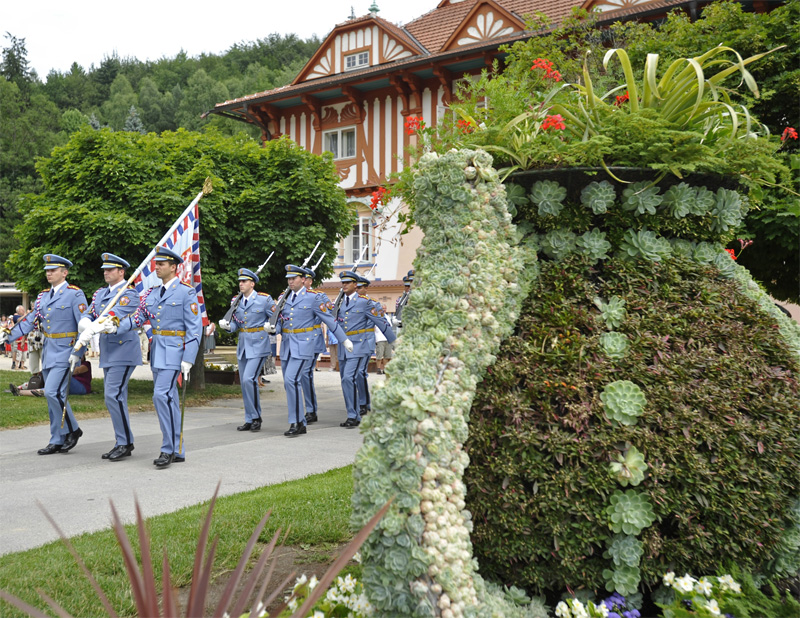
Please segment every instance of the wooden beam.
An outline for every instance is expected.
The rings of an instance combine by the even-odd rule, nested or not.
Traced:
[[[424,85],[418,76],[409,71],[403,72],[403,78],[410,87],[412,93],[415,95],[417,103],[415,107],[410,109],[410,112],[416,114],[422,114],[422,93],[424,89]]]
[[[261,110],[274,125],[274,131],[271,132],[272,138],[281,137],[280,124],[280,114],[277,108],[271,105],[265,103],[260,106]]]
[[[390,83],[394,86],[396,91],[402,102],[401,115],[406,116],[410,114],[409,105],[409,98],[410,94],[408,86],[399,73],[393,73],[388,76]]]
[[[363,123],[366,113],[363,104],[364,98],[362,93],[350,85],[342,85],[341,88],[343,95],[352,103],[353,103],[358,111],[359,120]]]
[[[312,126],[317,131],[321,131],[321,103],[317,98],[309,94],[305,94],[300,97],[303,103],[309,111],[312,119]]]
[[[453,99],[452,85],[453,81],[452,73],[446,67],[439,65],[434,65],[433,70],[434,75],[438,78],[441,86],[444,90],[448,103],[452,103]]]

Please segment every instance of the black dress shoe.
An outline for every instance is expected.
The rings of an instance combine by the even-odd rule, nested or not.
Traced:
[[[169,454],[162,452],[158,458],[154,462],[155,467],[160,469],[168,467],[172,463],[174,458],[173,454]]]
[[[116,445],[109,451],[101,455],[101,459],[109,459],[112,453],[113,453],[117,450],[118,446],[118,445],[114,444]]]
[[[318,420],[318,416],[316,412],[311,412],[313,413],[306,414],[305,417],[306,423],[310,423],[317,422]]]
[[[251,431],[255,432],[256,431],[260,431],[262,423],[262,421],[260,418],[252,421],[251,425]]]
[[[284,432],[284,435],[290,437],[307,433],[307,429],[304,424],[300,424],[292,423],[288,431]]]
[[[237,427],[237,431],[247,431],[251,430],[252,426],[252,423],[248,422],[247,422],[242,425]]]
[[[185,462],[185,457],[182,457],[177,455],[173,455],[173,463],[181,463]]]
[[[129,457],[134,449],[134,444],[128,445],[119,445],[110,453],[108,457],[109,461],[118,461],[125,457]]]
[[[352,428],[357,427],[360,425],[360,421],[352,418],[348,418],[345,422],[341,423],[340,422],[340,427],[348,428]]]
[[[76,446],[79,438],[82,437],[83,433],[82,429],[78,428],[77,430],[66,435],[64,443],[61,449],[62,452],[66,452],[70,450]]]
[[[11,394],[15,396],[19,396],[19,390],[15,384],[11,383],[9,384],[10,388]]]
[[[362,406],[359,411],[359,413],[362,417],[366,415],[370,412],[369,408],[365,406]]]
[[[46,447],[37,451],[39,455],[47,455],[62,451],[62,445],[48,444]]]

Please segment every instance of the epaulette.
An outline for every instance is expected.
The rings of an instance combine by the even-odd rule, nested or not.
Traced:
[[[320,289],[310,289],[309,292],[315,294],[326,294]]]
[[[180,283],[192,289],[194,289],[194,288],[191,284],[181,281]]]
[[[48,289],[44,289],[39,293],[40,295],[45,293],[46,292],[50,291],[53,288],[46,288]]]
[[[357,295],[361,298],[363,298],[368,300],[372,300],[368,295],[360,294]]]
[[[69,290],[70,289],[81,291],[81,288],[75,285],[70,284],[67,286]]]
[[[269,297],[270,295],[268,293],[262,292],[257,292],[258,295],[261,296]]]
[[[127,289],[135,290],[136,289],[135,285],[131,284],[130,283],[127,287]]]

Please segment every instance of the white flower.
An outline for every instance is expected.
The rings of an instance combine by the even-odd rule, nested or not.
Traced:
[[[704,577],[697,582],[695,584],[694,588],[696,592],[701,593],[707,596],[711,597],[713,587],[711,582]]]
[[[312,590],[318,585],[319,581],[316,575],[312,575],[311,579],[308,581],[308,585],[309,591]]]
[[[593,604],[592,602],[592,606],[597,613],[604,618],[608,617],[609,610],[603,602],[598,605]]]
[[[663,584],[668,587],[670,587],[674,585],[675,579],[675,573],[670,571],[663,576]]]
[[[289,609],[293,612],[297,609],[298,605],[298,601],[297,597],[294,597],[289,601],[288,605]]]
[[[687,574],[682,577],[675,580],[674,585],[677,590],[681,592],[688,593],[693,591],[695,579]]]
[[[716,600],[712,599],[707,603],[707,608],[711,613],[713,615],[717,616],[721,614],[721,611]]]
[[[567,605],[563,600],[556,605],[555,614],[557,618],[571,618],[571,614]]]
[[[325,618],[325,616],[323,612],[319,610],[316,610],[314,613],[312,618]]]
[[[735,593],[741,593],[741,587],[728,573],[718,578],[719,583],[722,591],[730,590]]]

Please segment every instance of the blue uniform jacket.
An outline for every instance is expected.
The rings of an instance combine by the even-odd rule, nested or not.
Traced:
[[[325,342],[324,337],[321,336],[316,339],[316,345],[315,352],[319,354],[325,353],[327,351],[327,347]],[[330,302],[328,298],[324,293],[319,290],[311,289],[308,293],[325,296],[326,301]],[[322,323],[320,318],[316,318],[316,324],[320,325],[320,329]]]
[[[112,334],[104,333],[100,334],[100,368],[116,366],[133,366],[142,364],[140,341],[137,333],[133,331],[122,333],[118,332]],[[113,313],[121,320],[131,315],[137,311],[140,301],[138,295],[133,287],[128,286],[113,309]],[[118,289],[112,294],[108,286],[97,290],[93,296],[87,315],[95,321],[117,294]]]
[[[152,329],[151,358],[151,368],[156,369],[180,370],[180,362],[185,361],[194,364],[197,356],[203,326],[196,294],[192,287],[174,279],[169,282],[163,298],[160,294],[161,286],[153,287],[143,296],[138,309],[133,315],[121,321],[117,333],[124,333],[135,329],[149,321]]]
[[[262,329],[264,325],[272,316],[275,303],[269,294],[259,292],[251,295],[246,307],[243,307],[244,301],[243,297],[233,315],[230,326],[231,332],[239,331],[237,351],[237,358],[245,358],[249,359],[262,358],[271,355],[271,346],[268,333]]]
[[[331,316],[332,305],[326,294],[309,292],[304,288],[297,293],[294,303],[291,299],[291,291],[281,313],[281,318],[277,324],[277,332],[282,335],[280,355],[282,359],[293,357],[304,359],[312,359],[317,352],[317,342],[323,337],[321,325],[322,321],[331,330],[340,342],[344,340],[345,336],[341,326]]]
[[[356,295],[348,307],[344,298],[338,315],[347,336],[353,343],[353,352],[347,353],[343,346],[338,346],[339,359],[354,357],[369,356],[374,352],[375,344],[374,327],[378,327],[386,337],[388,342],[393,342],[397,338],[384,317],[384,313],[380,304],[364,295]]]
[[[77,325],[87,308],[86,296],[77,286],[65,285],[50,299],[50,289],[42,291],[38,296],[33,310],[16,324],[9,335],[9,342],[29,333],[34,328],[34,323],[38,321],[45,338],[42,350],[41,367],[46,370],[58,365],[68,365],[71,352],[77,337]]]

